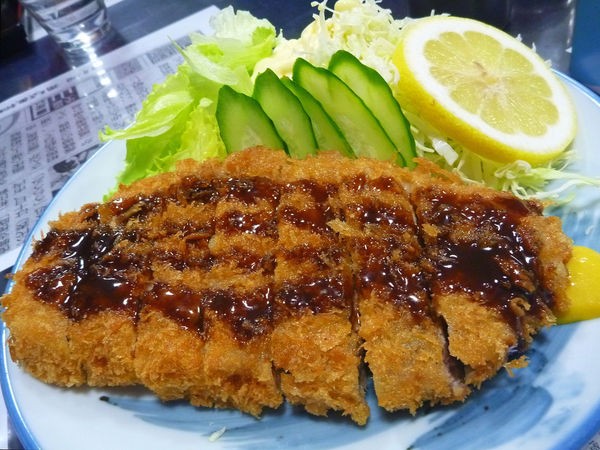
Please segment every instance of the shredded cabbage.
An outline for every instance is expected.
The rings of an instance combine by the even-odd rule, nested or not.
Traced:
[[[600,187],[600,179],[585,176],[568,170],[569,165],[574,161],[577,153],[574,148],[569,148],[558,157],[548,162],[544,165],[534,166],[523,160],[518,160],[508,163],[500,163],[482,157],[475,153],[465,149],[459,144],[442,135],[429,124],[425,123],[417,117],[405,111],[408,118],[415,141],[417,155],[433,161],[439,166],[456,174],[466,182],[485,185],[498,190],[510,192],[522,199],[534,198],[540,200],[550,200],[556,204],[569,201],[571,197],[569,191],[574,186],[588,185]]]
[[[338,0],[333,9],[327,7],[328,0],[312,2],[312,6],[317,8],[317,14],[313,15],[314,20],[305,28],[298,39],[289,39],[281,38],[271,57],[261,60],[255,67],[255,75],[269,68],[281,76],[290,76],[295,59],[301,57],[318,66],[326,66],[334,52],[341,49],[348,51],[358,58],[365,64],[378,71],[391,86],[395,87],[399,80],[398,72],[391,60],[392,55],[400,38],[402,28],[410,19],[394,19],[390,10],[380,7],[376,0]]]

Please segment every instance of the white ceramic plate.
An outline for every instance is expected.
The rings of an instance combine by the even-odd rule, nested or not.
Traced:
[[[26,448],[61,449],[126,449],[205,448],[225,449],[312,448],[336,447],[353,448],[475,449],[490,448],[513,449],[580,449],[600,428],[600,360],[597,356],[597,347],[600,340],[600,319],[574,325],[555,327],[541,334],[529,352],[530,367],[517,371],[513,378],[503,373],[487,383],[464,404],[433,409],[413,417],[405,413],[387,414],[376,407],[373,394],[368,394],[373,414],[366,428],[357,427],[348,420],[335,417],[327,419],[313,417],[289,406],[266,414],[260,421],[237,412],[194,408],[183,402],[163,404],[143,389],[61,389],[43,384],[25,373],[10,360],[6,344],[8,331],[3,328],[1,384],[8,410],[19,437]],[[104,147],[74,175],[41,217],[32,234],[38,238],[49,220],[56,218],[59,212],[78,208],[85,202],[100,200],[113,183],[122,167],[125,149],[123,143],[115,142]],[[580,157],[575,170],[590,175],[600,176],[600,104],[595,96],[567,77],[562,78],[573,96],[579,116],[580,128],[574,144]],[[563,217],[566,232],[579,244],[600,250],[600,189],[582,188],[568,210],[558,211]],[[31,236],[16,264],[21,265],[29,253]],[[213,443],[209,438],[212,434],[224,429],[223,435]]]

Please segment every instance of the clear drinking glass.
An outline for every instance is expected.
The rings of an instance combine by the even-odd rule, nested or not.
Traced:
[[[75,51],[91,47],[105,36],[111,28],[104,0],[21,0],[22,5],[27,11],[66,52]]]

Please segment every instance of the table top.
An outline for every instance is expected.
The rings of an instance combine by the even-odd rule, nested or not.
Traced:
[[[97,52],[99,59],[115,66],[114,56],[118,50],[128,48],[154,32],[186,18],[211,5],[221,8],[231,4],[237,9],[248,10],[258,17],[267,18],[278,30],[282,29],[286,38],[297,37],[306,24],[310,22],[315,11],[309,0],[284,2],[277,0],[239,0],[231,1],[209,0],[181,0],[174,2],[159,0],[123,0],[108,3],[112,27],[111,35]],[[3,127],[3,121],[12,107],[16,112],[20,104],[33,108],[34,99],[27,96],[45,86],[42,92],[52,92],[53,84],[68,83],[69,76],[79,76],[81,68],[74,68],[64,58],[56,44],[46,36],[30,43],[24,50],[0,60],[0,146],[8,143],[9,135]],[[542,56],[552,59],[554,67],[568,74],[570,54],[567,50],[570,46],[570,37],[565,41],[563,32],[566,27],[573,27],[573,2],[556,0],[557,7],[532,21],[532,15],[537,13],[527,6],[527,2],[515,0],[511,21],[507,26],[507,31],[521,35],[526,43],[535,43]],[[71,165],[72,158],[60,159],[61,152],[48,168],[53,178],[45,196],[41,197],[36,207],[39,212],[79,164]],[[80,159],[86,160],[99,146],[99,142],[94,140],[98,130],[89,130],[90,138],[74,151]],[[392,10],[395,17],[404,17],[410,13],[408,1],[382,0],[381,5]],[[8,441],[8,448],[20,448],[19,444],[10,428],[0,423],[0,434],[7,428],[8,436],[0,436],[0,446]],[[61,121],[49,119],[60,114],[59,110],[47,114],[49,126],[59,126]],[[130,117],[143,98],[141,94],[131,104]],[[10,258],[14,258],[17,244],[0,252],[11,253]],[[3,276],[10,271],[10,262],[0,266]],[[2,275],[0,279],[0,290],[3,291],[6,281]],[[0,204],[0,219],[3,214],[4,205]],[[175,56],[169,55],[172,69]],[[58,167],[67,167],[58,175]],[[27,229],[21,229],[22,234],[26,235]],[[163,72],[169,70],[166,63]],[[28,226],[33,226],[30,220]]]

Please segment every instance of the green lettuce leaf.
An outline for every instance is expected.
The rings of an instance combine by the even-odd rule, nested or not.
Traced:
[[[125,129],[117,130],[106,127],[100,134],[100,140],[125,139],[127,150],[125,168],[118,178],[118,183],[129,184],[135,180],[173,169],[178,160],[191,157],[200,161],[215,157],[224,157],[226,153],[214,115],[219,88],[226,84],[241,92],[250,93],[253,88],[251,73],[257,61],[271,54],[276,43],[276,30],[266,19],[258,19],[244,11],[235,12],[231,6],[221,11],[212,18],[210,23],[215,33],[210,36],[195,34],[191,35],[192,44],[183,50],[174,43],[186,61],[180,65],[176,73],[168,76],[163,83],[156,84],[144,102],[133,123]]]
[[[126,143],[126,153],[125,168],[119,176],[117,180],[119,184],[129,184],[139,179],[167,171],[172,167],[172,164],[164,162],[170,160],[173,156],[181,147],[181,135],[185,128],[187,122],[187,118],[191,112],[192,105],[180,112],[179,120],[175,120],[172,127],[165,132],[159,135],[144,136],[128,139]]]
[[[179,149],[175,152],[162,160],[161,166],[168,170],[172,170],[176,162],[183,159],[190,158],[200,161],[212,158],[224,158],[227,154],[224,143],[221,138],[216,117],[206,106],[202,101],[190,115],[180,139],[181,143]]]
[[[122,130],[114,130],[107,126],[100,135],[101,140],[122,139],[134,139],[142,137],[159,136],[171,129],[182,112],[189,109],[196,102],[195,93],[191,85],[188,70],[182,69],[167,77],[163,83],[154,85],[153,90],[143,102],[140,111],[137,113],[134,124]]]
[[[252,90],[252,83],[250,75],[257,62],[266,57],[270,56],[276,43],[276,32],[272,24],[264,19],[257,19],[249,13],[244,11],[234,12],[233,7],[228,7],[213,17],[210,23],[216,32],[211,36],[194,33],[190,34],[192,44],[184,49],[178,47],[186,62],[195,73],[222,85],[228,85],[243,93],[249,94]]]

